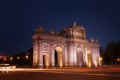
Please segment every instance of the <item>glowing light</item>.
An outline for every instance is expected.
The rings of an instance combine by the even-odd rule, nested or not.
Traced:
[[[12,56],[11,58],[10,56],[10,60],[13,60]]]
[[[88,66],[90,69],[91,67],[91,63],[89,61]]]
[[[101,57],[99,58],[100,62],[100,66],[101,66],[103,62],[103,58]]]
[[[90,69],[92,65],[91,55],[91,51],[89,49],[87,52],[87,65]]]
[[[59,47],[54,48],[58,51],[56,52],[63,52],[63,49],[62,48],[58,46]]]
[[[45,57],[45,63],[47,69],[49,66],[49,54],[46,54]]]
[[[117,61],[120,61],[120,58],[118,58]]]
[[[26,55],[25,58],[28,59],[30,58]]]
[[[98,61],[96,57],[94,60],[94,65],[96,68],[98,64],[97,60]]]
[[[36,66],[38,61],[37,59],[38,59],[37,55],[37,51],[34,51],[33,56],[33,66]]]
[[[4,62],[5,61],[8,59],[4,58]]]
[[[59,56],[59,65],[61,69],[63,65],[62,60],[62,53],[60,53]]]
[[[18,59],[20,59],[19,55],[17,58]]]
[[[104,60],[102,59],[104,58],[100,57],[100,61]]]

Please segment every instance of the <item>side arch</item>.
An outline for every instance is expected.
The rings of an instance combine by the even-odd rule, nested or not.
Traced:
[[[89,50],[87,50],[87,66],[90,67],[92,66],[92,52]]]
[[[77,47],[77,52],[76,56],[77,62],[77,66],[81,67],[84,66],[83,54],[83,50],[79,47],[78,49]]]

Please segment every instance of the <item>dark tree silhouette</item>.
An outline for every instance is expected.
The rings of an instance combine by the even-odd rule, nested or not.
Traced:
[[[31,65],[32,67],[33,61],[33,48],[30,48],[28,51],[29,56],[28,54],[29,58],[29,65]]]
[[[118,64],[120,62],[117,62],[117,59],[120,58],[120,42],[111,42],[107,44],[104,55],[104,63],[107,64]]]

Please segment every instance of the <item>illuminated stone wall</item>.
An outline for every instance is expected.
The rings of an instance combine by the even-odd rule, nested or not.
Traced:
[[[77,25],[75,21],[72,25],[66,28],[61,31],[56,35],[53,30],[51,30],[47,33],[44,32],[44,28],[41,26],[37,28],[33,36],[32,35],[33,43],[33,66],[39,67],[43,67],[47,68],[52,67],[61,67],[59,68],[66,67],[96,67],[101,65],[100,62],[99,46],[98,41],[91,38],[92,39],[88,40],[86,38],[86,32],[83,26],[81,25]]]

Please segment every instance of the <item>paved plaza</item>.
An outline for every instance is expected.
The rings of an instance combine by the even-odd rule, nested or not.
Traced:
[[[33,69],[27,68],[23,68],[9,69],[5,70],[7,69],[0,69],[0,80],[120,80],[120,69],[119,67],[115,68],[113,67],[111,68],[73,68],[75,69],[71,68],[57,69],[53,68],[55,69],[39,69],[31,68]]]

